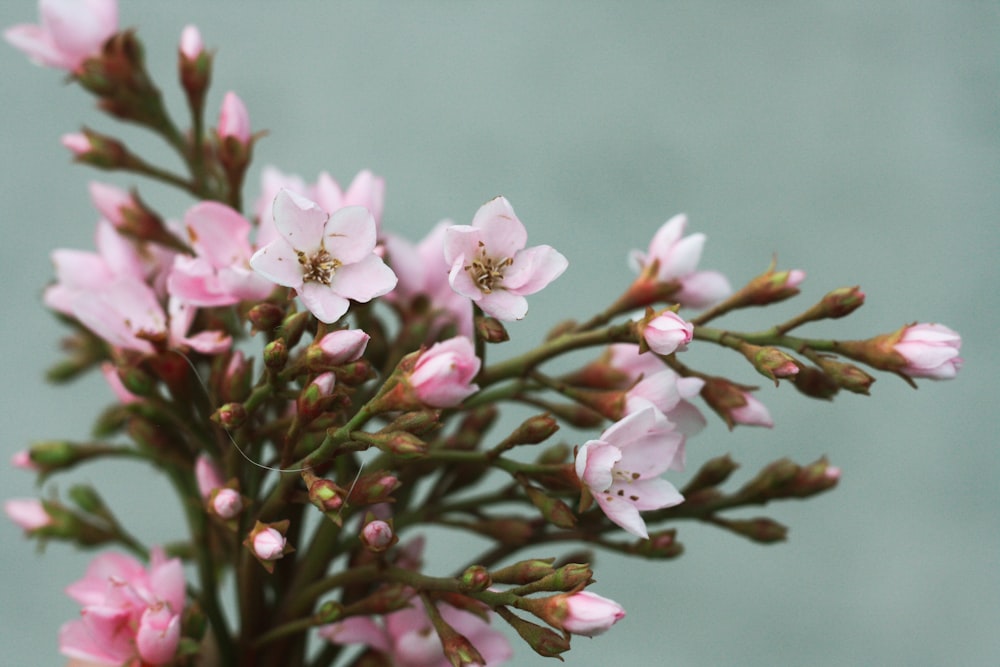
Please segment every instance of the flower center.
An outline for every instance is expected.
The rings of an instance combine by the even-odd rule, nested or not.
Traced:
[[[490,294],[495,286],[503,280],[503,270],[513,263],[513,258],[497,259],[487,256],[484,244],[481,241],[478,256],[470,265],[465,267],[477,287],[485,294]]]
[[[317,282],[325,285],[329,285],[337,270],[341,267],[341,262],[332,256],[323,248],[322,248],[310,257],[301,251],[297,251],[298,260],[303,269],[303,282]]]

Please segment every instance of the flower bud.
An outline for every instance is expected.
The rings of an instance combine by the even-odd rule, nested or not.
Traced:
[[[325,372],[313,379],[302,391],[297,399],[296,408],[301,419],[308,421],[314,419],[324,412],[328,407],[335,384],[335,375],[331,372]]]
[[[188,25],[183,28],[179,42],[179,52],[181,57],[189,61],[195,60],[204,53],[204,47],[201,35],[197,27],[193,25]]]
[[[287,363],[289,355],[288,347],[284,339],[279,338],[265,345],[263,352],[264,365],[269,369],[276,372],[282,370]]]
[[[289,522],[288,519],[268,524],[257,521],[254,527],[243,542],[245,546],[269,573],[273,572],[274,562],[293,550],[284,536],[288,529]]]
[[[219,408],[211,415],[210,419],[229,431],[240,427],[246,421],[247,415],[246,408],[240,403],[227,403]]]
[[[835,319],[846,316],[864,304],[865,295],[860,290],[858,286],[835,289],[824,296],[818,305],[824,318]]]
[[[205,94],[209,86],[211,77],[212,55],[205,50],[201,35],[197,27],[193,25],[188,25],[182,31],[179,42],[178,53],[178,61],[179,77],[188,99],[189,106],[195,114],[200,114],[204,106]]]
[[[371,336],[359,329],[344,329],[330,332],[310,346],[310,352],[317,350],[319,358],[315,361],[325,366],[338,366],[359,360],[364,354]]]
[[[614,601],[588,591],[582,591],[574,593],[566,593],[541,599],[521,598],[515,606],[530,612],[553,627],[574,634],[592,637],[604,633],[625,615],[624,609]]]
[[[759,373],[774,381],[776,386],[780,378],[790,379],[799,372],[798,362],[790,355],[774,347],[767,346],[763,347],[746,343],[742,343],[739,349]]]
[[[711,459],[704,464],[682,491],[682,495],[689,499],[695,493],[704,489],[716,487],[724,483],[739,466],[727,453],[722,456]]]
[[[412,433],[404,431],[396,431],[371,434],[363,432],[351,432],[352,439],[372,445],[384,452],[402,458],[414,458],[426,455],[428,448],[428,444]]]
[[[420,354],[408,378],[409,383],[418,398],[424,405],[441,408],[455,407],[472,394],[478,391],[478,385],[471,382],[480,370],[481,362],[476,355],[471,341],[464,337],[456,337],[435,344]]]
[[[107,170],[129,170],[141,163],[127,148],[123,142],[84,127],[82,132],[63,135],[60,142],[73,153],[74,161]]]
[[[671,529],[651,534],[648,539],[640,540],[631,546],[628,552],[651,559],[669,559],[678,557],[683,553],[684,549],[682,544],[676,541],[676,530]]]
[[[359,477],[348,494],[346,500],[353,506],[368,505],[393,501],[391,495],[401,484],[398,478],[386,471],[378,471]]]
[[[571,509],[562,501],[550,496],[540,489],[526,484],[524,490],[528,498],[548,522],[560,528],[569,529],[574,527],[577,519]]]
[[[207,454],[200,454],[195,461],[194,471],[195,477],[199,492],[203,499],[207,499],[212,492],[216,489],[224,486],[221,469]]]
[[[473,565],[466,569],[459,578],[461,587],[463,591],[472,592],[477,592],[484,591],[492,585],[492,580],[487,569],[480,565]]]
[[[814,360],[823,370],[839,387],[858,394],[868,395],[871,384],[875,382],[875,378],[856,366],[823,356],[819,356]]]
[[[230,90],[224,96],[218,120],[217,133],[221,140],[231,138],[242,144],[248,144],[251,139],[251,129],[249,115],[246,107],[242,100]]]
[[[376,519],[367,523],[364,527],[361,532],[360,538],[365,547],[371,551],[377,553],[383,552],[398,541],[398,537],[394,533],[392,527],[388,522]]]
[[[501,606],[496,608],[496,612],[516,630],[519,635],[535,652],[544,657],[559,657],[561,653],[568,651],[571,645],[568,638],[549,629],[521,618]]]
[[[786,540],[788,529],[783,525],[767,517],[761,517],[750,519],[726,519],[716,516],[713,520],[718,525],[758,543],[769,544]]]
[[[491,577],[495,583],[500,584],[522,585],[535,582],[545,576],[553,573],[555,569],[552,564],[554,559],[533,559],[521,561],[492,572]]]
[[[692,340],[694,328],[692,324],[683,320],[675,311],[667,309],[656,314],[648,307],[645,317],[637,323],[636,328],[642,334],[638,336],[641,351],[651,350],[655,353],[664,356],[672,354],[679,350],[684,350],[688,343]]]
[[[836,351],[879,369],[898,373],[907,378],[917,377],[940,380],[954,378],[961,366],[963,360],[958,356],[961,345],[961,337],[948,327],[938,324],[919,323],[905,326],[890,334],[885,334],[861,341],[841,341],[836,344]]]
[[[824,400],[831,400],[838,392],[840,388],[836,381],[820,369],[810,366],[802,366],[792,380],[795,387],[799,392],[809,397]]]
[[[10,520],[29,533],[36,531],[53,524],[53,519],[46,510],[42,502],[35,499],[11,499],[4,502],[4,510]]]
[[[752,279],[740,292],[744,304],[760,306],[778,302],[799,294],[798,285],[805,279],[805,273],[800,270],[788,270],[775,272],[772,267],[766,272]]]
[[[230,358],[223,374],[221,386],[222,398],[228,402],[243,402],[250,396],[254,359],[247,360],[241,350],[235,350]]]
[[[475,318],[475,327],[477,336],[488,343],[501,343],[509,340],[509,335],[503,324],[495,318],[487,316]]]
[[[249,310],[247,316],[252,324],[253,332],[264,332],[270,336],[277,328],[281,324],[284,312],[281,308],[271,303],[265,302],[256,305]]]
[[[244,505],[242,496],[237,490],[230,488],[222,487],[214,490],[210,495],[208,502],[208,506],[213,513],[222,519],[227,521],[235,518],[242,512]]]
[[[32,461],[30,453],[28,450],[21,450],[13,454],[9,462],[11,466],[18,469],[36,472],[40,470],[39,466]]]
[[[307,483],[310,502],[324,513],[336,511],[343,506],[345,492],[337,484],[330,480],[317,477],[309,471],[304,471],[303,478]]]

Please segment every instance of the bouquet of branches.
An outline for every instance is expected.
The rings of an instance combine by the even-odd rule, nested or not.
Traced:
[[[607,550],[644,559],[673,559],[683,552],[673,524],[694,519],[762,544],[785,540],[787,528],[769,517],[734,518],[732,510],[815,496],[835,487],[841,472],[825,459],[804,463],[780,458],[736,486],[727,483],[738,465],[726,454],[686,473],[685,448],[712,413],[730,427],[773,425],[757,388],[706,372],[684,357],[689,345],[710,347],[811,399],[831,399],[841,390],[868,395],[877,370],[903,378],[950,379],[960,367],[960,336],[942,324],[917,323],[859,340],[797,336],[799,326],[845,317],[865,303],[858,286],[836,288],[792,317],[757,332],[726,328],[723,317],[736,310],[767,306],[797,296],[805,272],[771,267],[735,290],[723,273],[698,269],[705,236],[686,234],[687,218],[677,214],[653,232],[647,251],[633,251],[620,296],[585,320],[553,318],[549,335],[525,353],[505,354],[509,323],[528,317],[530,297],[561,276],[571,260],[549,245],[528,245],[528,229],[502,195],[463,213],[468,224],[440,223],[416,244],[393,233],[383,215],[384,179],[365,169],[344,189],[325,172],[312,183],[269,166],[249,197],[244,178],[261,137],[237,93],[227,92],[210,118],[206,106],[214,56],[193,25],[182,31],[176,58],[188,116],[177,122],[145,65],[143,48],[135,30],[119,30],[115,0],[40,0],[41,24],[9,27],[5,38],[39,64],[63,70],[111,119],[137,125],[162,139],[179,156],[182,171],[156,165],[111,134],[88,127],[62,138],[77,163],[174,186],[192,197],[174,221],[132,190],[92,181],[89,191],[98,214],[95,250],[55,249],[55,278],[43,301],[69,330],[65,357],[49,373],[61,383],[93,370],[102,373],[117,400],[98,416],[90,439],[39,441],[14,456],[14,464],[46,481],[82,465],[129,458],[170,480],[190,532],[165,545],[143,544],[91,485],[74,485],[61,497],[8,500],[5,513],[34,539],[103,549],[68,592],[82,610],[58,632],[58,647],[75,665],[378,666],[498,665],[510,659],[515,635],[541,656],[562,658],[574,636],[603,634],[626,615],[613,592],[593,586],[592,551]],[[426,525],[478,536],[489,548],[461,554],[462,568],[442,573],[422,563]]]

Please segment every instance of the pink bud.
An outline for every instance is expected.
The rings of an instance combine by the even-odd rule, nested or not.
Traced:
[[[69,133],[62,136],[60,140],[64,147],[68,148],[77,158],[90,152],[92,148],[91,142],[85,134],[81,133]]]
[[[136,649],[144,662],[153,665],[162,665],[171,662],[175,655],[180,640],[181,630],[181,618],[179,614],[173,613],[167,604],[160,602],[155,605],[146,608],[141,615],[135,637]]]
[[[282,558],[287,539],[275,528],[266,528],[253,537],[253,550],[256,556],[262,560],[268,561]]]
[[[188,25],[182,31],[179,44],[180,53],[189,60],[195,60],[203,52],[204,48],[201,36],[197,27],[193,25]]]
[[[52,523],[52,519],[41,502],[35,499],[12,499],[5,502],[4,507],[5,512],[12,521],[26,531],[33,531],[46,527]]]
[[[129,193],[113,185],[97,182],[90,182],[89,189],[92,202],[102,216],[116,227],[120,227],[124,221],[121,211],[122,207],[130,207],[134,205],[134,200]]]
[[[362,330],[338,330],[328,333],[319,341],[318,345],[325,355],[325,361],[333,365],[337,365],[357,361],[364,354],[370,336]]]
[[[234,518],[239,515],[243,508],[243,503],[241,495],[236,490],[224,487],[217,490],[211,500],[211,506],[213,511],[221,518],[227,520]]]
[[[247,109],[242,100],[234,93],[230,91],[225,94],[221,107],[217,128],[218,134],[221,138],[233,137],[241,143],[246,144],[250,141],[251,135],[250,121]]]
[[[476,356],[472,342],[466,337],[459,336],[437,343],[420,355],[409,378],[410,383],[422,403],[429,406],[444,408],[457,406],[466,398],[478,390],[478,385],[472,384],[473,379],[480,370],[481,360]]]
[[[566,615],[562,622],[563,629],[574,634],[592,637],[603,633],[626,615],[624,609],[614,601],[588,591],[581,591],[564,598]]]
[[[319,374],[311,383],[319,390],[321,396],[328,396],[332,391],[335,385],[336,377],[334,373],[330,372]]]
[[[900,339],[894,346],[894,350],[904,358],[906,363],[899,371],[905,375],[935,379],[950,379],[955,377],[962,364],[962,359],[958,356],[962,341],[958,333],[943,325],[938,324],[920,323],[906,327]]]
[[[685,321],[673,311],[668,310],[661,313],[646,323],[642,330],[643,337],[650,349],[661,355],[669,355],[680,349],[684,348],[693,338],[693,325]]]
[[[380,520],[373,520],[363,527],[361,537],[370,550],[378,552],[382,551],[389,547],[393,542],[394,534],[392,528],[387,522]]]
[[[38,471],[39,469],[37,465],[32,461],[29,450],[22,450],[15,453],[11,458],[10,462],[13,467],[30,471]]]

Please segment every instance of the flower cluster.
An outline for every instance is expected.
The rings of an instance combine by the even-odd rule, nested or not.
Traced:
[[[89,129],[62,138],[77,162],[178,187],[194,199],[173,221],[131,191],[96,182],[89,185],[96,214],[95,250],[55,249],[55,279],[42,298],[70,326],[66,357],[50,375],[61,382],[99,368],[116,400],[97,420],[94,439],[42,441],[13,456],[13,464],[46,480],[83,464],[123,457],[144,464],[171,481],[191,530],[164,550],[139,541],[90,486],[70,487],[69,500],[9,499],[4,511],[31,538],[121,549],[102,552],[68,594],[81,605],[80,618],[65,624],[57,639],[63,655],[94,665],[300,665],[307,664],[497,665],[515,655],[500,623],[544,657],[568,652],[573,635],[601,635],[626,616],[622,605],[594,591],[591,564],[519,552],[578,543],[643,558],[674,558],[682,552],[671,522],[691,518],[761,543],[784,539],[785,528],[769,518],[733,519],[728,511],[781,499],[811,497],[835,487],[841,473],[824,459],[804,465],[781,458],[731,493],[722,488],[737,466],[728,456],[712,459],[691,475],[685,471],[685,445],[707,425],[706,406],[728,426],[774,424],[755,386],[702,370],[685,352],[693,345],[717,348],[778,386],[789,383],[809,398],[832,399],[841,389],[867,395],[874,380],[859,364],[904,378],[952,379],[960,367],[960,336],[941,324],[913,324],[862,340],[799,337],[790,333],[802,324],[845,317],[865,302],[857,287],[836,288],[799,314],[760,332],[743,332],[710,324],[734,310],[764,306],[799,295],[805,272],[771,267],[736,290],[721,272],[699,270],[705,235],[686,235],[687,217],[675,215],[654,232],[647,251],[630,255],[636,274],[613,302],[588,319],[565,321],[534,349],[512,356],[485,350],[509,339],[508,325],[528,316],[530,297],[559,279],[570,261],[550,245],[528,246],[528,228],[502,195],[462,213],[471,224],[438,223],[416,244],[399,236],[383,218],[384,180],[365,169],[344,189],[325,171],[313,184],[268,166],[248,211],[245,177],[260,138],[236,92],[225,93],[213,128],[206,130],[205,103],[213,57],[195,26],[184,29],[178,44],[178,78],[192,116],[191,128],[179,130],[145,67],[136,32],[119,30],[114,0],[40,0],[41,24],[11,27],[5,38],[39,64],[60,69],[95,97],[101,111],[161,136],[175,149],[184,171],[156,167],[112,136]],[[421,527],[431,525],[479,536],[493,544],[483,555],[466,554],[459,574],[436,574],[422,563]],[[588,349],[588,361],[555,375],[553,362]],[[561,424],[591,430],[595,437],[553,441]],[[502,427],[501,410],[528,409],[513,429]],[[236,604],[225,604],[221,576],[233,576]],[[359,658],[342,651],[349,644],[363,647]]]

